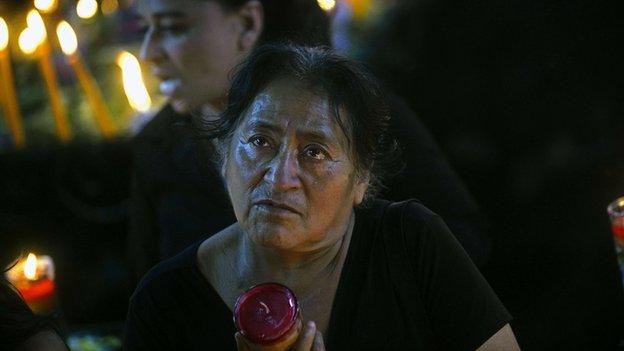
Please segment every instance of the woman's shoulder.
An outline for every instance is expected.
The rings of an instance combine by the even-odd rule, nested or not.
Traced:
[[[437,214],[428,208],[417,199],[409,199],[398,202],[389,201],[384,199],[374,199],[365,207],[358,209],[360,213],[367,217],[371,217],[379,219],[398,220],[415,225],[417,224],[424,225],[431,221],[440,218]]]
[[[132,300],[136,300],[148,295],[158,295],[165,291],[170,292],[185,288],[183,285],[192,284],[194,272],[196,269],[196,261],[197,251],[201,241],[188,247],[183,251],[176,255],[168,259],[161,261],[148,271],[139,282],[131,298]]]

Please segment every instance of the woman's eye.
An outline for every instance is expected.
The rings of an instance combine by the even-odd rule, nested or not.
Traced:
[[[251,138],[250,138],[249,142],[253,145],[257,147],[268,147],[270,146],[269,141],[265,138],[261,136],[255,136]]]
[[[309,148],[305,149],[304,154],[307,158],[308,157],[312,158],[316,160],[324,160],[328,158],[328,155],[326,151],[319,147],[307,147]]]
[[[186,30],[186,26],[182,25],[170,25],[161,27],[162,32],[167,32],[175,34],[184,32]]]

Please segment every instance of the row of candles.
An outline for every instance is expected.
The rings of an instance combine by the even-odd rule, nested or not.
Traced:
[[[44,80],[56,126],[57,135],[63,143],[72,138],[66,110],[62,103],[61,96],[51,56],[51,47],[48,39],[45,21],[39,12],[33,8],[26,17],[27,27],[19,34],[18,42],[20,49],[26,54],[37,58],[40,71]],[[77,38],[73,29],[66,21],[62,21],[57,25],[56,32],[61,48],[74,72],[79,83],[93,112],[94,119],[102,135],[106,138],[112,138],[115,133],[115,128],[99,88],[79,53]],[[1,87],[0,99],[14,143],[18,148],[26,145],[19,107],[16,96],[9,52],[9,31],[6,21],[0,17],[0,81]],[[122,70],[122,77],[124,89],[129,100],[131,107],[140,112],[146,112],[151,107],[151,100],[143,82],[140,65],[134,56],[127,52],[121,52],[117,62]]]

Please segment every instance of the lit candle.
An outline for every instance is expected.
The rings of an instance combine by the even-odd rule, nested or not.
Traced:
[[[68,59],[69,63],[75,71],[77,78],[83,89],[90,105],[93,111],[96,122],[100,130],[104,137],[109,138],[114,136],[115,129],[111,120],[110,114],[95,80],[84,63],[77,49],[77,39],[75,33],[70,25],[65,21],[61,21],[57,27],[57,34],[62,50]]]
[[[22,34],[26,38],[29,36],[34,36],[35,50],[37,55],[40,70],[45,82],[49,97],[52,111],[55,119],[59,139],[63,142],[67,142],[71,136],[67,114],[64,106],[62,103],[61,96],[56,77],[56,73],[54,69],[50,54],[51,50],[47,38],[47,34],[43,20],[37,10],[31,10],[27,16],[28,27],[20,36],[20,46],[25,53],[32,53],[31,47],[23,47],[22,44],[28,45],[27,39],[22,40]],[[31,32],[28,32],[29,28]]]
[[[25,142],[25,138],[22,124],[22,120],[15,91],[13,76],[8,45],[9,39],[9,34],[8,27],[4,19],[0,16],[0,74],[2,81],[2,88],[3,92],[1,94],[3,110],[16,147],[20,148],[24,146]]]
[[[96,15],[98,8],[98,4],[96,0],[79,0],[76,5],[76,12],[79,17],[83,19],[89,19]]]
[[[57,9],[58,5],[58,1],[56,0],[34,0],[34,4],[37,9],[44,13],[51,13],[55,11]]]
[[[117,63],[122,71],[122,78],[124,90],[128,99],[129,103],[133,109],[139,112],[147,112],[151,106],[151,99],[143,81],[141,69],[140,65],[135,56],[125,51],[124,51],[118,56]]]
[[[30,308],[36,313],[48,313],[54,308],[56,303],[54,277],[55,274],[53,260],[48,256],[42,256],[38,257],[31,252],[26,259],[19,262],[6,273],[7,278],[18,290]]]

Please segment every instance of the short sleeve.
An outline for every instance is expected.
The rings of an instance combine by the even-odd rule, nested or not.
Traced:
[[[170,349],[161,327],[164,324],[159,321],[160,316],[150,298],[147,294],[136,295],[136,293],[131,300],[127,316],[124,333],[124,350],[134,351],[135,350],[166,350]]]
[[[434,214],[416,202],[410,202],[403,217],[403,223],[406,242],[413,255],[413,267],[430,324],[438,342],[443,350],[475,350],[510,321],[511,317],[494,292],[440,217]]]

